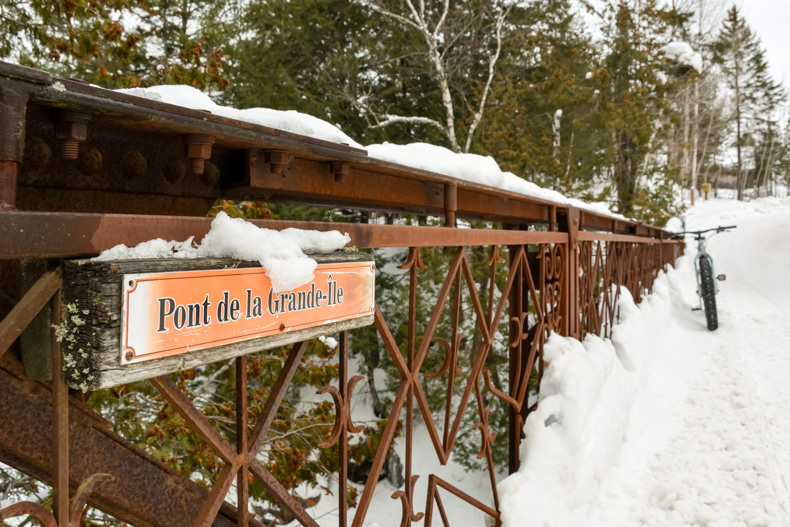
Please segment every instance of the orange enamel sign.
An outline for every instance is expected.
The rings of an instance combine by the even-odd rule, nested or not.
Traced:
[[[319,263],[311,283],[290,291],[275,292],[263,268],[225,269],[147,274],[124,274],[121,337],[121,364],[127,364],[189,352],[370,315],[374,308],[374,262]]]

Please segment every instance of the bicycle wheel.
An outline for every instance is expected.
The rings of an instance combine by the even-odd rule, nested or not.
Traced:
[[[702,256],[699,260],[700,280],[701,292],[708,329],[712,331],[718,328],[718,324],[715,294],[715,286],[712,271],[712,264],[710,258],[706,256]]]

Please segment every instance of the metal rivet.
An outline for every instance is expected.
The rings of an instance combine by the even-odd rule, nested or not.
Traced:
[[[165,166],[163,170],[163,174],[166,181],[172,184],[176,184],[183,180],[186,174],[186,164],[180,159],[175,159],[169,161]]]
[[[221,173],[218,167],[213,163],[209,161],[205,161],[204,171],[201,180],[205,186],[213,187],[220,179]]]
[[[144,177],[147,171],[147,162],[145,156],[138,151],[129,151],[123,157],[121,163],[123,175],[128,179],[133,180],[138,180]]]
[[[103,157],[101,151],[96,148],[90,148],[80,157],[79,164],[79,168],[87,174],[92,175],[98,174],[101,170],[103,162]]]

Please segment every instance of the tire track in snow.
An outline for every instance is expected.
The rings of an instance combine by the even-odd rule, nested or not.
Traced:
[[[645,525],[769,526],[789,526],[790,474],[790,384],[790,356],[787,352],[790,334],[785,306],[788,290],[779,273],[790,254],[786,243],[776,243],[776,232],[768,226],[785,224],[786,213],[770,221],[763,215],[743,220],[733,236],[715,238],[709,247],[721,270],[727,269],[729,276],[719,297],[720,330],[709,334],[698,352],[706,358],[708,366],[694,384],[681,411],[685,415],[683,428],[655,458],[650,467],[654,482],[648,506],[639,520]]]
[[[760,425],[765,441],[765,449],[775,461],[771,466],[774,485],[783,508],[784,524],[790,524],[790,414],[790,384],[786,381],[790,373],[790,356],[788,352],[790,329],[788,325],[787,298],[790,292],[787,282],[782,279],[790,253],[790,245],[781,229],[766,227],[787,224],[790,217],[786,212],[742,220],[740,230],[729,245],[737,250],[724,251],[722,261],[730,268],[735,279],[731,293],[732,301],[723,306],[737,331],[737,343],[733,348],[739,356],[752,393],[752,403],[760,416]]]
[[[641,524],[649,526],[724,526],[779,527],[784,525],[782,509],[771,474],[772,456],[766,449],[760,423],[759,411],[754,405],[748,378],[744,376],[737,352],[731,345],[718,345],[719,339],[711,338],[709,347],[699,351],[707,356],[708,366],[693,384],[685,402],[683,427],[669,442],[665,449],[657,453],[650,467],[653,479],[647,506],[638,519]]]
[[[621,470],[606,496],[612,504],[630,494],[632,501],[609,510],[603,502],[591,522],[597,526],[723,526],[780,527],[790,525],[790,382],[790,330],[786,310],[790,288],[779,280],[790,254],[787,243],[775,243],[775,233],[764,231],[767,225],[781,225],[787,221],[768,221],[761,215],[743,223],[734,236],[717,238],[711,248],[719,272],[726,270],[729,276],[719,297],[720,330],[708,333],[704,328],[704,315],[680,307],[677,312],[679,325],[661,337],[668,345],[686,337],[688,354],[705,364],[701,373],[691,383],[685,400],[676,407],[678,430],[661,449],[644,460],[642,465],[631,466],[631,473],[624,477]],[[694,335],[680,334],[680,326],[700,328]],[[692,275],[683,277],[687,288],[694,289]]]

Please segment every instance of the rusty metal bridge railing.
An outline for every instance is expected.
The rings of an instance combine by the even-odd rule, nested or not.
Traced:
[[[0,461],[53,486],[53,509],[25,501],[0,511],[0,519],[29,513],[46,526],[78,525],[86,503],[136,526],[261,525],[266,521],[248,510],[249,486],[255,480],[301,525],[318,525],[306,505],[273,476],[259,453],[308,343],[293,345],[254,422],[248,422],[247,357],[236,358],[235,441],[221,434],[168,375],[151,380],[153,386],[222,461],[214,480],[200,486],[113,431],[112,426],[85,404],[85,396],[69,388],[61,370],[61,346],[49,328],[61,320],[62,261],[91,256],[120,242],[130,246],[152,238],[179,239],[206,234],[211,220],[205,215],[217,199],[311,204],[424,219],[393,224],[255,220],[256,225],[276,229],[290,227],[347,232],[358,249],[402,248],[401,270],[405,293],[398,319],[407,329],[398,333],[390,306],[375,308],[375,330],[395,376],[390,411],[354,509],[348,507],[348,441],[359,429],[350,415],[352,394],[361,377],[349,377],[349,359],[355,352],[347,331],[340,334],[337,356],[339,377],[328,390],[336,405],[335,425],[323,446],[337,449],[338,524],[359,527],[376,514],[369,507],[396,434],[403,434],[405,485],[392,495],[403,503],[401,518],[377,518],[379,523],[448,522],[444,501],[451,495],[498,522],[497,472],[516,471],[522,424],[536,403],[529,376],[542,373],[541,350],[550,331],[579,338],[590,332],[608,337],[615,321],[619,284],[627,287],[638,302],[663,267],[674,262],[683,247],[658,228],[368,158],[362,150],[113,92],[15,65],[0,64],[0,414]],[[446,463],[455,449],[467,409],[477,417],[473,427],[479,434],[479,455],[490,476],[487,495],[473,497],[437,475],[424,473],[414,462],[412,436],[417,421],[423,422],[438,461]],[[508,414],[508,467],[494,466],[491,403],[498,400]],[[445,406],[437,408],[425,392],[426,377],[443,386]],[[446,256],[431,277],[431,293],[425,287],[426,253]],[[491,379],[495,367],[505,368],[504,383]],[[427,481],[427,492],[417,497],[415,481]],[[235,481],[237,507],[226,501]],[[439,218],[444,225],[428,226],[424,218]],[[462,335],[462,327],[474,327],[475,338]],[[504,365],[492,360],[496,346]]]

